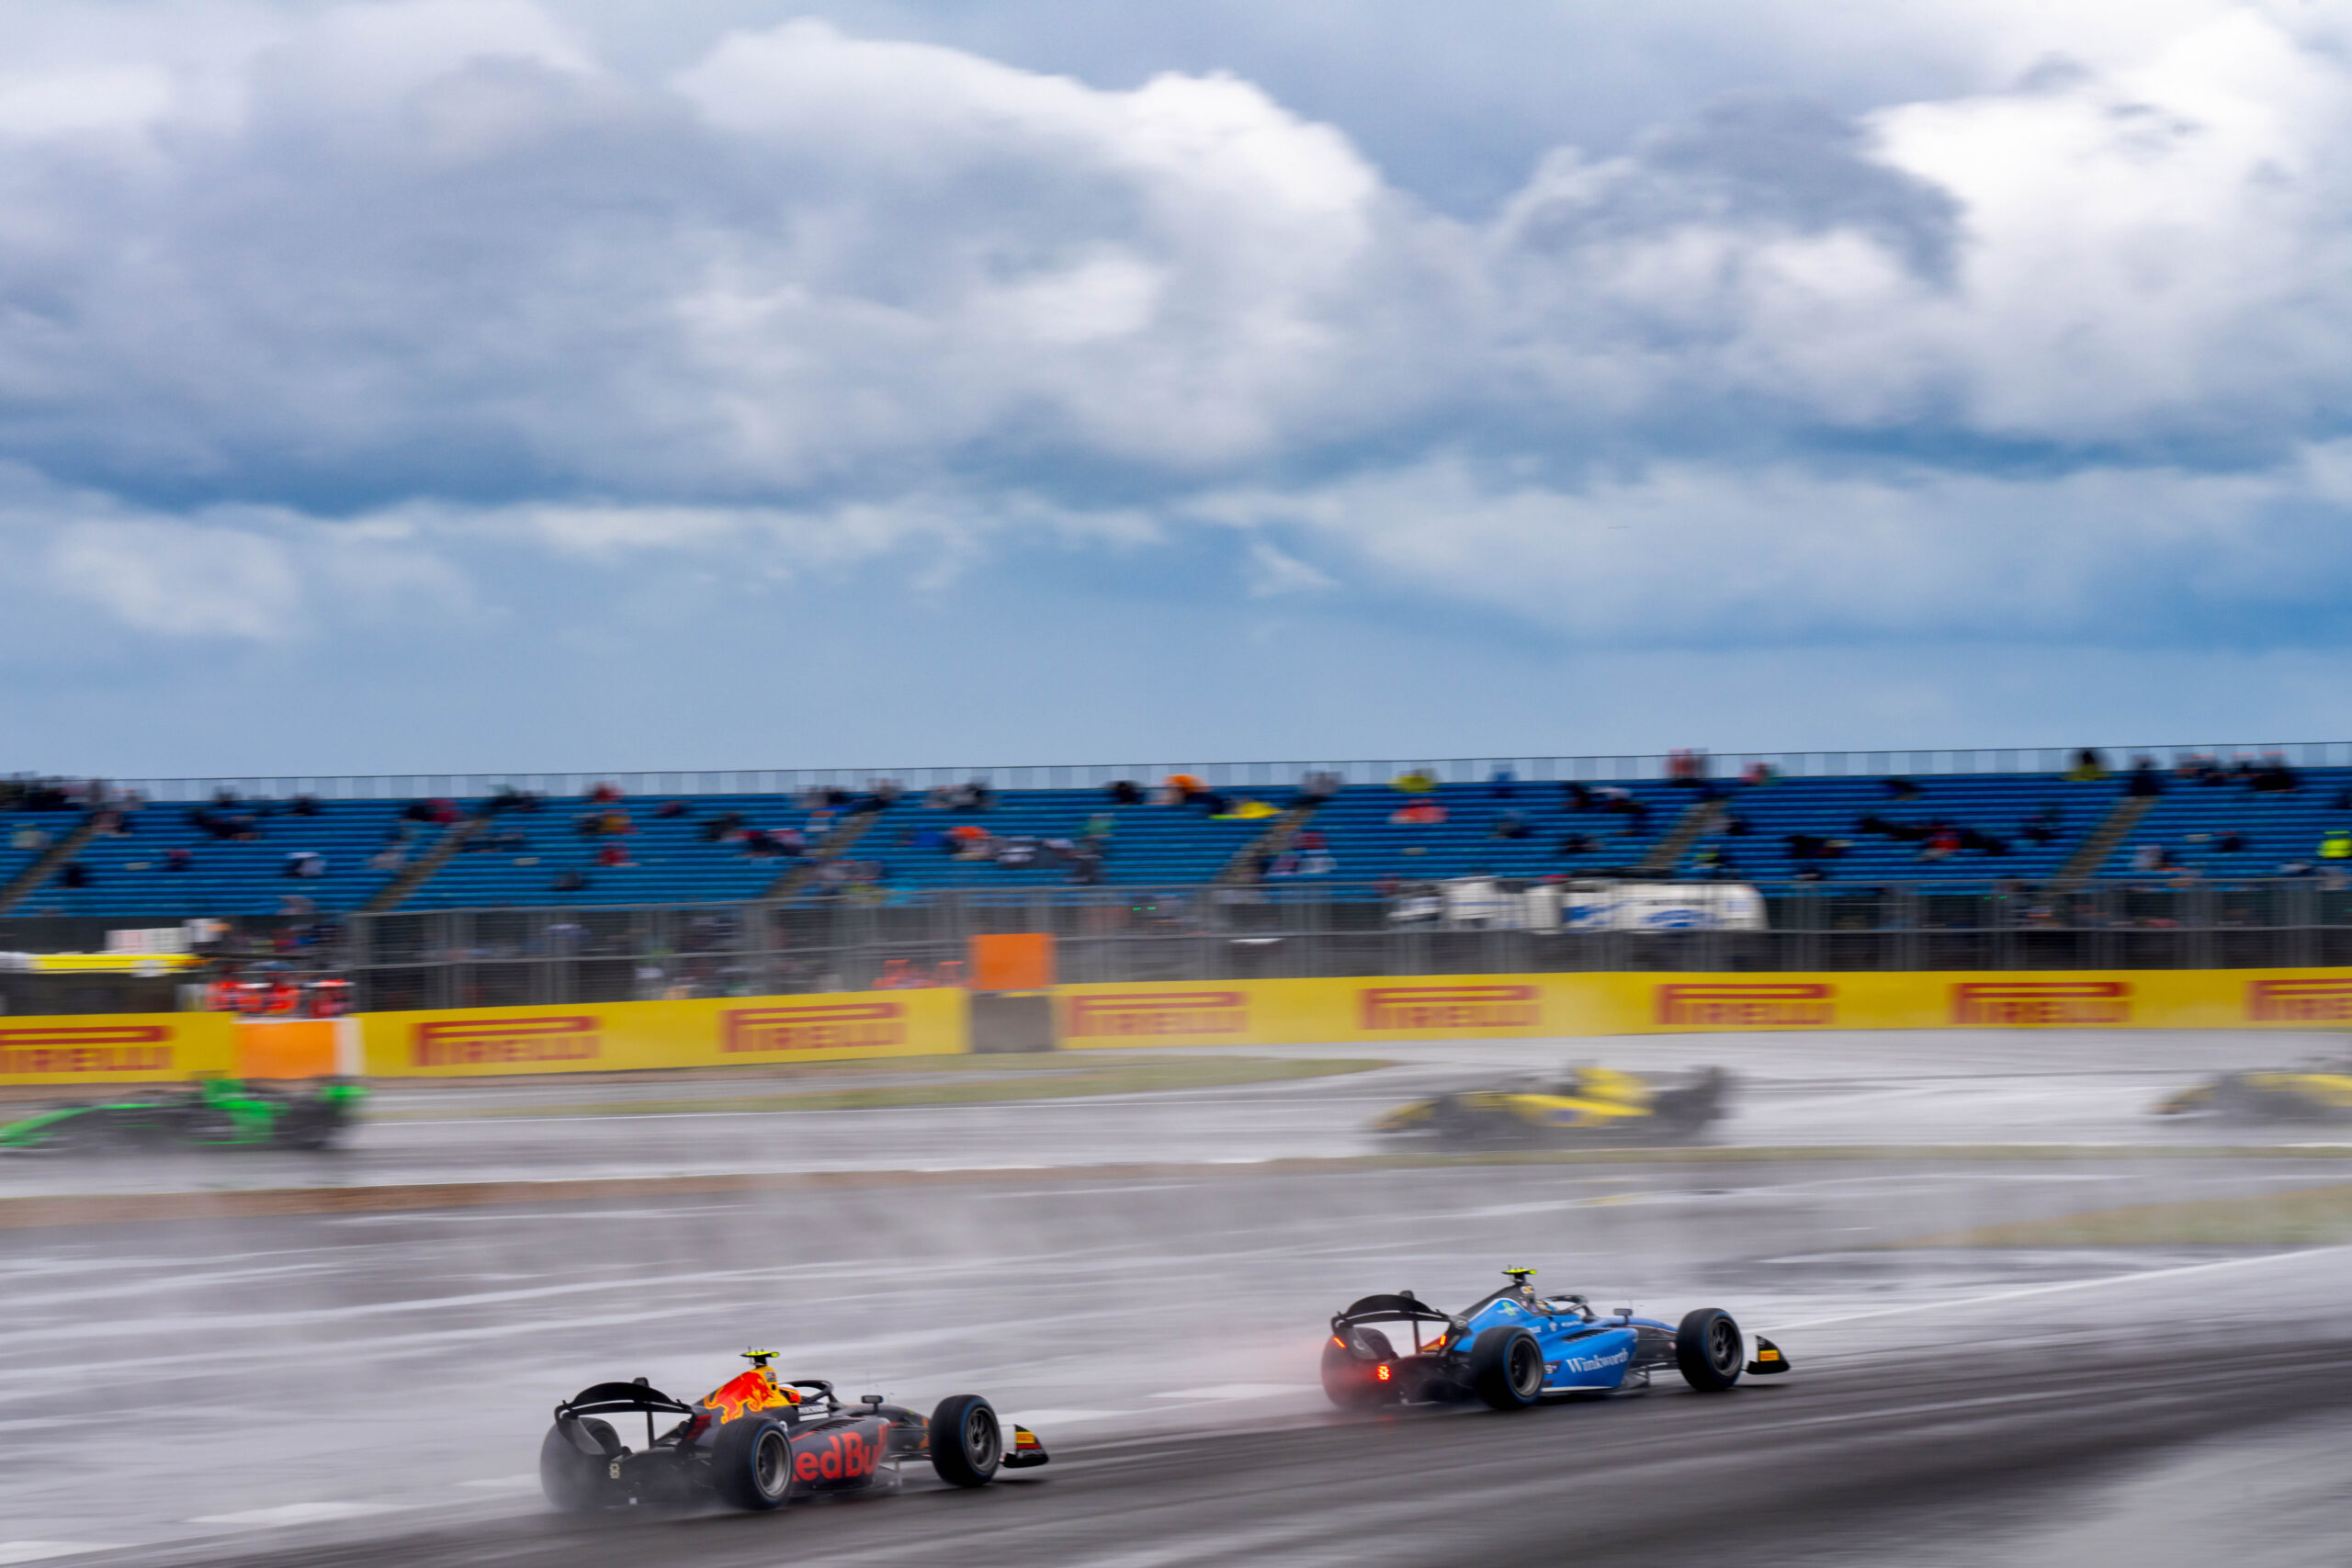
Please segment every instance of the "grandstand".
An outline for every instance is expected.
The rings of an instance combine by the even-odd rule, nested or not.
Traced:
[[[1217,882],[1325,886],[1363,898],[1401,882],[1638,875],[1963,893],[2145,875],[2152,849],[2172,876],[2267,878],[2317,861],[2327,834],[2352,826],[2352,746],[2124,749],[2095,777],[2063,750],[1716,759],[1708,779],[1671,758],[1622,758],[1004,770],[980,800],[943,795],[985,770],[911,775],[906,791],[870,795],[862,776],[843,773],[127,782],[137,807],[100,821],[56,798],[0,812],[0,914],[96,918],[278,915],[298,897],[318,912],[664,905],[820,898],[846,891],[879,904],[944,891],[1020,891],[1071,885],[1175,888]],[[2164,770],[2132,788],[2124,773],[2132,755],[2161,757]],[[322,856],[322,875],[289,876],[295,855]],[[1179,772],[1198,781],[1185,800],[1159,786]],[[447,820],[418,820],[413,803],[436,797]],[[1124,778],[1145,787],[1142,798],[1114,799],[1110,785]],[[2182,757],[2219,755],[2220,767],[2177,770]],[[1329,791],[1303,795],[1297,781],[1319,773]],[[17,842],[29,827],[51,842]]]

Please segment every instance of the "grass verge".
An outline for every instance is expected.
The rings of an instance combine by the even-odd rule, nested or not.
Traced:
[[[1900,1248],[1943,1247],[2038,1247],[2089,1246],[2287,1245],[2352,1242],[2352,1186],[2332,1186],[2234,1198],[2189,1201],[2105,1210],[2045,1220],[2003,1224],[1914,1238],[1893,1245]]]
[[[1170,1059],[1090,1064],[1055,1073],[989,1074],[953,1082],[867,1085],[848,1089],[583,1102],[553,1102],[543,1105],[465,1107],[373,1113],[368,1120],[396,1121],[549,1116],[571,1117],[853,1110],[1014,1101],[1220,1088],[1364,1072],[1394,1065],[1376,1059],[1221,1057],[1213,1059]]]

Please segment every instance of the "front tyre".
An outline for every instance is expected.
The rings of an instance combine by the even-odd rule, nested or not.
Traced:
[[[1483,1330],[1473,1343],[1469,1359],[1473,1389],[1487,1404],[1498,1410],[1520,1410],[1534,1404],[1541,1395],[1545,1371],[1541,1348],[1532,1334],[1525,1328],[1497,1326]]]
[[[623,1448],[612,1426],[602,1420],[590,1418],[552,1425],[543,1440],[538,1464],[543,1491],[549,1504],[560,1511],[575,1513],[592,1511],[600,1506],[611,1461]]]
[[[1746,1359],[1744,1337],[1734,1319],[1721,1309],[1706,1308],[1691,1311],[1681,1319],[1676,1334],[1676,1359],[1684,1380],[1694,1391],[1703,1393],[1727,1392],[1738,1382]]]
[[[755,1416],[738,1418],[722,1427],[713,1446],[709,1470],[714,1490],[724,1504],[747,1511],[769,1511],[786,1502],[792,1488],[793,1457],[787,1427],[781,1422]]]
[[[995,1475],[1003,1453],[1001,1424],[989,1402],[978,1394],[956,1394],[944,1399],[933,1410],[927,1427],[931,1461],[938,1477],[955,1486],[968,1488],[985,1486]]]

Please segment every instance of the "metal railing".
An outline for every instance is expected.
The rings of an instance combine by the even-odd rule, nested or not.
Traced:
[[[505,785],[561,798],[580,795],[606,782],[631,795],[789,795],[811,788],[863,788],[871,779],[892,778],[915,790],[983,778],[999,789],[1098,787],[1121,779],[1148,783],[1182,772],[1220,788],[1285,786],[1310,773],[1332,773],[1350,784],[1381,783],[1416,768],[1449,782],[1476,782],[1505,769],[1528,781],[1634,781],[1670,777],[1673,757],[1662,753],[1387,760],[1201,761],[842,768],[502,773],[120,779],[108,782],[159,801],[201,800],[225,789],[245,797],[282,799],[303,794],[324,799],[485,798]],[[2061,774],[2076,754],[2073,747],[2000,748],[1710,753],[1706,760],[1713,777],[1731,780],[1757,762],[1790,777],[1919,775],[2018,773]],[[2112,770],[2143,754],[2165,761],[2194,754],[2231,759],[2277,754],[2297,768],[2352,766],[2352,742],[2264,742],[2098,746]]]
[[[775,995],[917,983],[953,973],[973,933],[1042,931],[1056,935],[1058,976],[1068,983],[1600,971],[1803,971],[2233,967],[2352,964],[2352,885],[2318,876],[2177,886],[2123,880],[2060,894],[1796,886],[1764,888],[1769,930],[1526,931],[1452,919],[1369,886],[1317,884],[1257,887],[1060,888],[935,893],[865,902],[853,895],[785,904],[448,910],[350,917],[333,961],[351,976],[362,1010],[552,1005],[692,996]]]

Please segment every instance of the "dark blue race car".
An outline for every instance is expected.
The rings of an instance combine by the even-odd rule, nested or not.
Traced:
[[[1401,1403],[1483,1403],[1500,1410],[1521,1409],[1552,1396],[1599,1395],[1645,1388],[1657,1370],[1676,1369],[1692,1389],[1704,1393],[1728,1392],[1743,1376],[1783,1374],[1790,1363],[1771,1340],[1758,1337],[1754,1359],[1747,1359],[1746,1337],[1731,1315],[1718,1308],[1693,1309],[1674,1325],[1634,1315],[1630,1307],[1598,1314],[1582,1295],[1539,1296],[1532,1284],[1535,1269],[1505,1269],[1510,1283],[1458,1314],[1442,1312],[1408,1292],[1363,1297],[1334,1316],[1321,1356],[1321,1383],[1333,1403],[1346,1409]],[[1400,1352],[1383,1324],[1409,1327],[1413,1349]]]

